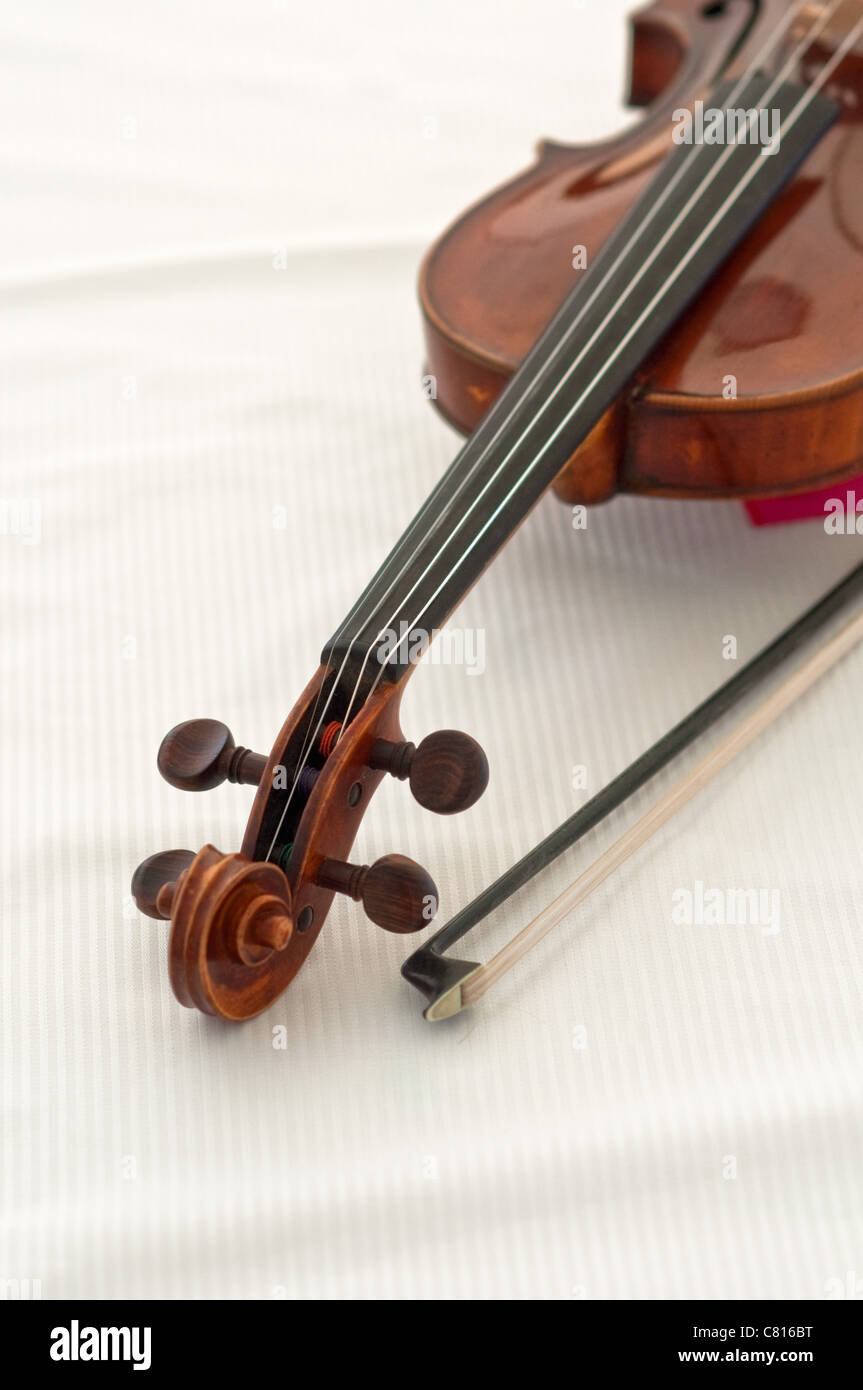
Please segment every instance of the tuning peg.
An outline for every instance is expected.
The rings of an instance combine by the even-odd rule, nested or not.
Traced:
[[[157,758],[157,765],[163,778],[178,789],[189,791],[211,790],[225,781],[254,785],[259,783],[267,762],[266,757],[236,745],[230,730],[220,721],[205,718],[186,721],[172,728],[162,741]]]
[[[166,920],[170,918],[173,899],[180,879],[195,858],[194,852],[184,850],[174,850],[154,854],[142,862],[136,869],[132,879],[131,890],[138,909],[146,915],[157,920]]]
[[[420,930],[431,921],[437,911],[438,893],[433,880],[424,868],[410,859],[400,855],[387,855],[370,866],[357,866],[330,859],[324,860],[315,876],[318,885],[361,901],[367,914],[373,922],[390,932],[407,933]]]
[[[411,792],[421,807],[440,814],[453,814],[466,810],[476,802],[486,789],[489,778],[489,765],[483,749],[471,736],[454,730],[443,730],[428,735],[417,748],[413,743],[378,740],[372,748],[370,767],[388,772],[400,780],[408,779]]]

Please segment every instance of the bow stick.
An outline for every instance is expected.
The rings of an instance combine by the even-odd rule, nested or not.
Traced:
[[[474,1003],[600,885],[743,750],[863,638],[863,612],[820,648],[806,663],[750,715],[530,923],[484,965],[448,958],[442,952],[631,796],[815,632],[824,626],[840,607],[863,588],[863,568],[861,564],[736,675],[698,707],[586,805],[491,886],[404,963],[401,973],[430,999],[424,1016],[432,1022],[449,1017]]]

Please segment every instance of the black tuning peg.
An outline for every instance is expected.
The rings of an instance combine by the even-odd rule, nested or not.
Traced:
[[[158,769],[165,780],[183,791],[203,791],[212,789],[226,781],[254,785],[259,783],[267,762],[266,757],[236,745],[230,730],[220,721],[203,718],[186,721],[174,727],[163,739],[157,758]]]
[[[373,922],[388,931],[401,934],[420,930],[430,922],[437,911],[438,895],[435,883],[425,869],[410,859],[400,855],[387,855],[370,866],[357,866],[330,859],[324,860],[317,872],[315,882],[320,886],[361,901],[367,914]]]
[[[387,772],[401,780],[407,779],[413,796],[422,807],[439,814],[454,814],[470,808],[486,790],[489,778],[488,760],[481,746],[470,736],[454,730],[443,730],[428,735],[417,747],[411,742],[397,743],[380,739],[374,744],[369,766]]]

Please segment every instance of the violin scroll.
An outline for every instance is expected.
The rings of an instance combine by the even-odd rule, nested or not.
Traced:
[[[171,918],[169,964],[172,986],[180,1002],[235,1021],[254,1016],[271,1001],[269,962],[287,949],[294,932],[291,888],[283,871],[273,864],[252,861],[240,854],[224,855],[209,844],[196,855],[188,851],[169,851],[154,855],[140,864],[133,877],[132,890],[139,909],[154,918]]]
[[[181,1003],[233,1021],[255,1017],[286,989],[308,957],[337,893],[360,902],[371,921],[391,933],[417,932],[432,921],[439,900],[434,881],[422,866],[399,854],[387,854],[369,866],[349,863],[351,847],[374,792],[387,773],[407,781],[419,804],[446,815],[472,806],[488,782],[488,763],[481,747],[465,734],[446,730],[428,736],[417,747],[405,740],[398,718],[403,683],[383,683],[344,725],[328,682],[330,671],[321,667],[295,705],[267,758],[237,746],[228,726],[211,718],[181,722],[162,739],[157,762],[162,776],[173,786],[186,791],[210,790],[226,780],[257,786],[240,854],[223,854],[209,845],[195,855],[185,850],[152,855],[136,869],[131,886],[137,907],[148,916],[170,921],[169,968],[173,990]]]

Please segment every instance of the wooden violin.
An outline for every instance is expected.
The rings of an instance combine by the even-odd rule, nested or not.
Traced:
[[[626,387],[557,476],[553,488],[566,503],[596,503],[618,492],[681,497],[762,496],[817,488],[859,471],[863,452],[863,45],[856,39],[824,85],[841,104],[840,121],[811,152],[805,164],[662,342],[636,369]],[[543,142],[535,165],[467,212],[429,251],[420,284],[429,365],[442,413],[464,433],[473,430],[583,271],[573,269],[573,258],[591,265],[646,187],[667,153],[674,112],[761,60],[780,69],[797,50],[801,81],[815,80],[863,16],[858,0],[833,5],[777,0],[728,0],[723,5],[664,0],[634,16],[629,101],[650,109],[640,126],[599,146],[578,147]]]
[[[420,277],[430,379],[439,409],[469,436],[457,457],[325,646],[320,667],[291,711],[267,757],[236,746],[225,724],[198,718],[171,730],[159,750],[158,769],[173,786],[200,792],[227,780],[257,787],[240,853],[171,851],[146,859],[134,873],[132,892],[141,911],[170,921],[170,978],[179,1002],[234,1021],[257,1015],[285,990],[310,953],[336,893],[361,901],[371,921],[393,932],[417,932],[430,922],[438,905],[435,884],[423,867],[395,854],[366,867],[350,863],[350,849],[373,793],[386,774],[406,781],[421,806],[444,815],[467,809],[485,790],[489,769],[481,747],[468,735],[444,729],[414,748],[399,727],[399,701],[416,659],[548,487],[569,503],[593,505],[620,491],[659,496],[760,496],[811,489],[863,472],[863,0],[732,0],[711,4],[666,0],[635,16],[629,98],[647,114],[627,133],[590,147],[544,143],[534,166],[467,212],[430,251]]]

